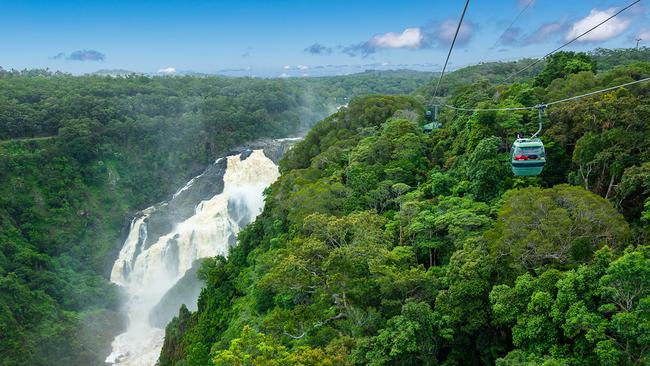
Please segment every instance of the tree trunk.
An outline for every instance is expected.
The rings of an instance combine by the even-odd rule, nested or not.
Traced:
[[[612,190],[612,189],[614,185],[614,178],[615,178],[614,174],[612,174],[607,191],[605,197],[605,199],[608,199]]]
[[[598,176],[597,186],[596,184],[597,190],[598,193],[599,191],[601,195],[602,194],[603,188],[603,181],[605,177],[605,172],[608,164],[604,163],[599,177]]]
[[[588,190],[588,181],[591,170],[591,167],[588,163],[586,166],[580,165],[579,169],[581,176],[583,179],[585,189]]]

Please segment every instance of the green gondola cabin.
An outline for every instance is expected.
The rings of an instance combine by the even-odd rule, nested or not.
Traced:
[[[429,134],[433,131],[434,128],[433,123],[428,123],[424,125],[423,128],[424,133]]]
[[[546,156],[544,146],[542,142],[539,138],[525,139],[527,138],[519,138],[514,143],[512,147],[511,160],[511,165],[512,171],[515,176],[536,176],[541,174],[546,162]]]
[[[428,134],[432,133],[434,131],[433,130],[442,128],[442,123],[438,122],[437,119],[437,106],[435,116],[430,109],[425,112],[425,120],[427,123],[423,127],[423,131]]]

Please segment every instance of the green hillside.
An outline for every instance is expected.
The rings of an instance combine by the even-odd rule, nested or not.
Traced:
[[[421,129],[428,94],[425,88],[418,96],[369,96],[355,99],[348,107],[316,124],[305,138],[281,162],[282,176],[268,191],[264,213],[239,235],[239,242],[227,258],[219,257],[207,262],[198,274],[208,283],[200,296],[197,313],[183,309],[168,327],[159,365],[497,365],[641,365],[650,363],[650,244],[649,240],[650,200],[650,83],[642,83],[547,108],[542,135],[549,162],[540,177],[514,177],[509,168],[509,148],[518,133],[533,133],[537,126],[537,110],[466,112],[442,109],[443,128],[425,136]],[[585,54],[559,53],[550,58],[540,73],[505,86],[490,78],[467,80],[447,90],[445,102],[463,108],[496,108],[532,106],[649,77],[650,63],[635,63],[600,70],[596,59]],[[451,73],[447,86],[467,75],[472,68]]]

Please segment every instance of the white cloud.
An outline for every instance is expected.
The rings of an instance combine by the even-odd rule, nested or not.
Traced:
[[[457,20],[450,19],[439,23],[420,27],[405,28],[402,32],[389,32],[375,35],[369,40],[365,42],[341,48],[341,52],[352,57],[360,55],[366,57],[382,49],[422,49],[432,47],[437,43],[442,46],[447,46],[453,38],[457,24]],[[464,22],[460,30],[457,41],[460,45],[470,40],[475,29],[474,25],[469,22]]]
[[[177,70],[173,67],[165,67],[167,68],[162,68],[158,70],[158,73],[165,74],[175,74]]]
[[[436,30],[435,36],[438,40],[446,45],[451,43],[453,39],[457,26],[457,20],[453,19],[448,19],[441,22],[437,25]],[[460,28],[457,38],[456,42],[460,43],[464,43],[470,40],[474,32],[474,25],[469,22],[463,22]]]
[[[281,78],[286,78],[290,77],[290,75],[286,73],[283,73],[278,76]]]
[[[438,23],[434,23],[424,26],[407,28],[400,32],[389,32],[375,35],[369,40],[365,42],[345,47],[341,47],[341,52],[352,57],[359,56],[366,57],[382,49],[424,49],[436,46],[447,47],[451,42],[454,36],[457,25],[457,19],[449,19]],[[472,37],[477,27],[469,21],[465,21],[460,28],[456,42],[459,44],[467,43]]]
[[[619,35],[629,28],[632,22],[629,18],[618,16],[611,19],[578,40],[581,42],[591,42],[606,41]],[[564,37],[568,41],[580,35],[617,12],[618,8],[610,8],[605,10],[592,9],[589,15],[584,18],[579,20],[573,24]]]
[[[421,28],[417,27],[418,28],[408,28],[400,33],[390,32],[379,35],[376,35],[369,40],[368,44],[373,47],[378,48],[419,48],[421,45],[424,38],[424,34]]]
[[[650,42],[650,28],[643,28],[639,30],[635,37],[636,39],[640,39],[643,41]]]
[[[298,70],[302,71],[309,70],[310,68],[309,66],[305,65],[300,65],[294,66],[288,65],[284,65],[283,68],[283,70]]]

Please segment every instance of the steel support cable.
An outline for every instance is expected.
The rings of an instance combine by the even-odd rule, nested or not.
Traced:
[[[515,76],[528,69],[535,65],[554,53],[567,46],[586,35],[620,14],[633,6],[642,0],[636,0],[618,11],[616,13],[602,21],[588,30],[579,35],[567,42],[558,47],[537,60],[528,65],[522,69],[515,72],[502,81],[505,83],[506,82]]]
[[[609,91],[623,87],[643,82],[650,81],[650,77],[642,79],[615,86],[592,92],[577,96],[567,98],[547,103],[545,104],[548,106],[569,101],[570,101],[584,97],[590,96],[596,94]]]
[[[440,84],[446,70],[447,65],[449,60],[462,24],[465,15],[469,4],[469,0],[466,1],[454,35],[449,51],[447,56],[440,76],[430,102],[436,97]]]
[[[532,5],[535,0],[529,0],[527,4],[525,6],[518,14],[505,30],[504,30],[498,38],[493,45],[493,46],[488,49],[488,55],[492,49],[494,49],[506,34],[506,33],[512,29],[512,28],[517,22],[521,17],[526,10]]]
[[[520,107],[502,108],[465,108],[444,104],[438,105],[438,107],[446,108],[459,111],[469,111],[473,112],[480,111],[515,111],[539,109],[539,108],[567,102],[597,94],[613,90],[632,85],[644,82],[650,81],[650,77],[645,78],[622,84],[587,93],[554,101],[533,106]]]

